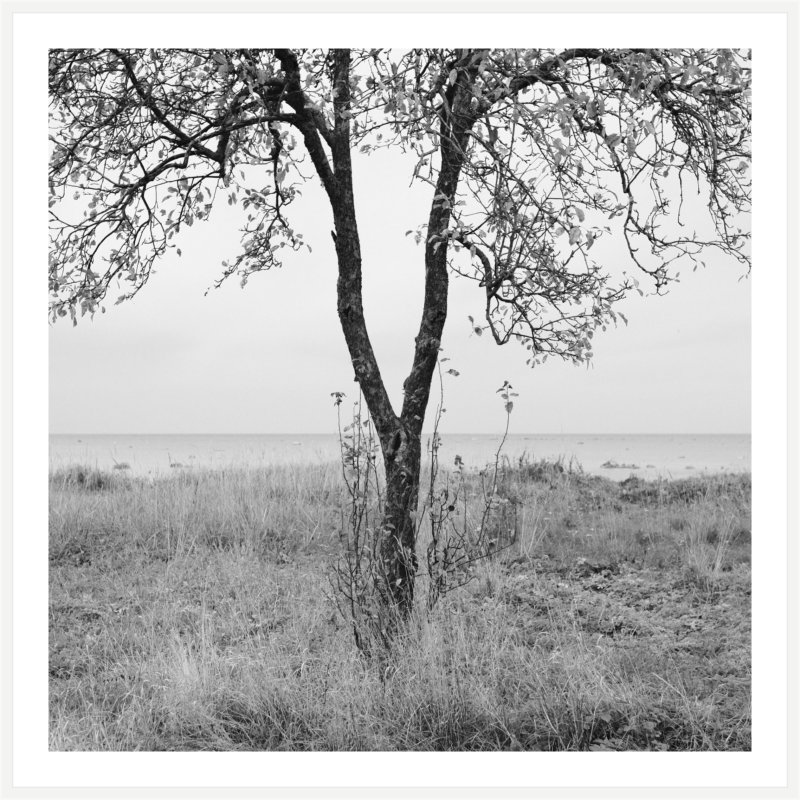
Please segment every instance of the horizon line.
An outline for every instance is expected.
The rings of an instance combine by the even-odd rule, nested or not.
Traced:
[[[155,432],[58,432],[49,431],[47,435],[56,436],[288,436],[338,436],[338,432],[332,431],[308,433],[292,432],[195,432],[189,433]],[[698,432],[694,431],[682,432],[597,432],[585,431],[581,432],[508,432],[505,436],[664,436],[752,436],[752,431],[740,432]],[[440,436],[494,436],[501,439],[504,434],[495,432],[484,433],[464,431],[444,433],[440,431]],[[432,436],[433,431],[422,431],[422,436]]]

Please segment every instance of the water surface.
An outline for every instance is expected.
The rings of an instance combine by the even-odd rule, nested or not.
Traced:
[[[267,465],[277,463],[319,463],[337,460],[339,453],[339,442],[336,434],[168,435],[59,434],[50,436],[50,465],[55,468],[69,464],[80,463],[107,470],[126,463],[134,474],[155,474],[200,467],[212,468]],[[562,458],[580,464],[585,472],[621,480],[632,474],[649,479],[660,477],[684,478],[693,474],[751,471],[751,437],[747,435],[629,435],[595,434],[569,435],[513,434],[506,439],[501,452],[515,462],[522,457],[533,460]],[[458,455],[468,467],[480,468],[493,461],[501,442],[501,435],[442,434],[440,464],[447,469]]]

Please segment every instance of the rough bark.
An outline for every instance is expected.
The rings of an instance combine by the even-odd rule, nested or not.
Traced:
[[[416,526],[413,514],[417,508],[419,492],[421,453],[421,436],[408,431],[407,427],[401,422],[397,433],[383,450],[386,478],[386,487],[384,513],[379,542],[380,573],[379,586],[382,600],[403,615],[407,614],[413,606],[415,576],[418,562],[415,551],[416,543]]]

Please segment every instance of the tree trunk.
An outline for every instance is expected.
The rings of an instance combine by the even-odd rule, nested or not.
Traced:
[[[384,516],[379,536],[378,552],[380,561],[379,583],[378,587],[382,601],[403,616],[407,616],[413,607],[415,575],[418,563],[416,553],[416,524],[415,513],[417,509],[420,483],[421,437],[402,426],[383,450],[385,467],[386,481]]]
[[[296,58],[288,51],[277,51],[287,75],[287,101],[295,109],[310,155],[330,199],[335,228],[335,242],[339,273],[337,288],[339,317],[354,369],[381,443],[385,463],[386,489],[384,516],[378,538],[378,593],[385,607],[406,617],[413,605],[415,575],[417,566],[415,518],[419,496],[422,428],[447,313],[449,224],[470,130],[475,121],[472,86],[479,64],[470,51],[464,51],[456,64],[459,76],[447,91],[440,112],[441,166],[430,214],[425,254],[425,298],[411,371],[404,385],[405,397],[400,417],[394,411],[385,388],[366,327],[362,302],[362,265],[352,179],[350,123],[351,116],[350,51],[334,49],[332,56],[334,95],[334,128],[328,129],[303,103]],[[331,151],[332,171],[320,139],[322,134]]]

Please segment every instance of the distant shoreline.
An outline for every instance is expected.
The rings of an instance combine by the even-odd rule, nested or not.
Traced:
[[[95,432],[91,433],[71,432],[56,432],[51,431],[48,436],[69,437],[264,437],[339,437],[336,432],[299,433],[295,432],[237,432],[185,433],[159,433]],[[752,432],[731,432],[709,433],[682,432],[672,433],[644,432],[625,432],[597,433],[585,432],[562,432],[557,433],[535,432],[523,432],[510,434],[516,437],[576,437],[580,436],[593,437],[695,437],[699,436],[718,437],[752,437]],[[495,431],[486,433],[456,432],[447,433],[448,436],[463,437],[496,437],[501,435]],[[433,435],[433,431],[423,431],[422,437]]]
[[[498,434],[456,434],[440,432],[439,462],[443,469],[451,468],[457,459],[466,466],[479,469],[494,461],[502,441],[501,457],[515,463],[524,460],[560,460],[588,474],[602,475],[616,481],[624,480],[631,472],[645,479],[676,477],[692,473],[714,474],[747,471],[751,468],[751,435],[704,434],[700,435],[521,434],[511,433],[505,440]],[[56,467],[72,464],[87,464],[97,469],[112,470],[124,463],[135,473],[150,474],[169,472],[174,464],[211,467],[260,466],[285,462],[315,464],[339,461],[340,443],[337,434],[232,435],[50,435],[48,457],[50,465]],[[422,440],[425,460],[432,436],[428,434]]]

